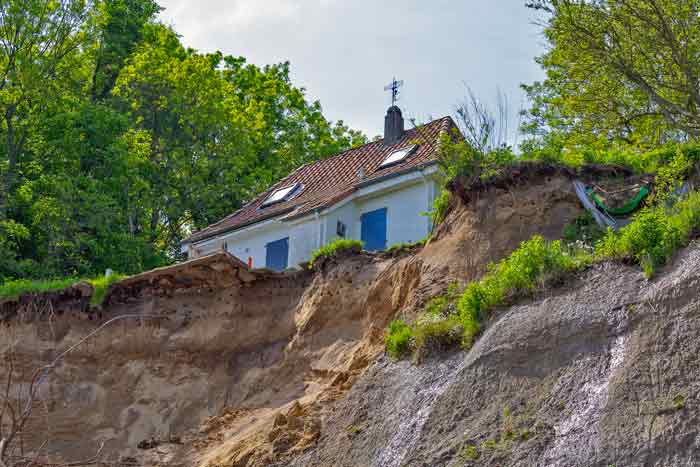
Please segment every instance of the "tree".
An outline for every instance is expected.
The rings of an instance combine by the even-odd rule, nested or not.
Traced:
[[[149,233],[151,240],[174,252],[188,230],[202,228],[235,210],[281,177],[303,164],[330,155],[364,139],[359,133],[348,130],[341,122],[333,126],[322,116],[320,104],[306,102],[303,90],[291,85],[288,63],[260,68],[246,63],[244,58],[225,56],[219,53],[201,54],[183,47],[174,31],[162,25],[150,25],[147,37],[129,60],[118,80],[114,92],[136,124],[136,135],[149,141],[149,147],[141,168],[142,189],[134,194],[141,213],[138,228]]]
[[[149,23],[161,9],[153,0],[104,0],[100,5],[98,11],[97,46],[91,92],[93,100],[104,99],[110,95],[120,71],[126,60],[133,52],[142,39],[145,25]]]
[[[293,169],[364,141],[364,136],[324,117],[319,103],[307,101],[304,90],[291,84],[288,62],[260,68],[246,63],[242,57],[226,57],[219,53],[202,53],[183,47],[177,34],[154,19],[160,7],[151,0],[31,0],[24,2],[0,0],[0,251],[0,283],[8,279],[98,275],[108,268],[130,274],[166,264],[179,258],[179,241],[189,232],[223,218]]]
[[[28,136],[28,119],[32,109],[42,105],[42,100],[47,98],[45,92],[47,83],[61,79],[69,70],[62,66],[70,55],[78,53],[88,38],[86,26],[91,7],[89,0],[1,0],[0,5],[0,113],[2,117],[6,163],[2,168],[4,173],[0,185],[0,221],[7,219],[8,197],[16,186],[18,174],[17,165]]]
[[[699,136],[700,129],[700,4],[692,0],[538,0],[526,4],[530,7],[545,13],[544,33],[550,48],[538,60],[547,72],[546,81],[524,87],[533,102],[525,128],[533,136],[544,130],[566,135],[564,144],[604,144],[617,143],[652,146],[661,142]]]

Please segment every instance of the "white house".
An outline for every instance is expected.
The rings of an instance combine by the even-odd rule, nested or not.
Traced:
[[[423,214],[430,210],[439,188],[436,178],[436,149],[440,135],[454,128],[454,122],[448,116],[405,132],[400,108],[391,106],[385,118],[385,135],[382,139],[314,163],[303,166],[233,214],[195,233],[182,242],[182,250],[192,258],[224,249],[255,268],[262,267],[278,270],[296,267],[309,259],[314,250],[339,238],[357,239],[363,241],[366,250],[382,250],[396,243],[419,241],[431,231],[430,219]]]

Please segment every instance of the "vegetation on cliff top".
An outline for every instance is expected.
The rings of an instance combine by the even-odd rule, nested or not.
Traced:
[[[330,243],[321,247],[313,252],[309,264],[309,268],[312,269],[318,261],[324,258],[328,258],[335,257],[343,253],[353,252],[358,253],[363,249],[363,244],[360,240],[344,239],[336,239]]]
[[[86,282],[92,285],[93,289],[93,293],[91,297],[91,305],[95,306],[99,306],[102,302],[108,290],[109,286],[127,277],[117,273],[113,273],[110,275],[97,278],[80,279],[74,278],[70,278],[47,280],[24,280],[7,281],[0,286],[0,298],[10,299],[17,298],[25,294],[36,294],[56,291],[68,288],[80,282]]]

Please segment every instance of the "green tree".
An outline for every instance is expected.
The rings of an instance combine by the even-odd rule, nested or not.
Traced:
[[[524,87],[533,102],[524,130],[541,143],[543,133],[547,144],[562,145],[606,145],[617,143],[632,145],[652,146],[665,141],[696,137],[700,132],[700,4],[693,0],[537,0],[526,5],[545,13],[544,34],[549,46],[548,51],[537,60],[547,72],[545,81]]]
[[[0,170],[2,174],[0,185],[0,220],[6,219],[9,199],[16,187],[20,174],[17,169],[29,132],[29,120],[32,112],[51,97],[47,94],[48,83],[59,81],[72,71],[63,66],[71,55],[80,53],[81,46],[85,45],[88,37],[87,25],[92,5],[87,0],[2,0],[0,4],[0,89],[0,115],[2,119],[4,141],[1,149],[4,153]]]

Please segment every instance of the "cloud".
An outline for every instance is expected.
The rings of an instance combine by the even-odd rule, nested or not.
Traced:
[[[381,132],[389,95],[382,90],[394,75],[406,82],[400,102],[405,115],[423,120],[451,113],[454,106],[464,95],[463,82],[468,83],[481,98],[493,101],[499,88],[517,105],[520,98],[519,83],[541,79],[542,73],[532,59],[541,52],[539,29],[531,24],[528,12],[519,0],[486,2],[474,0],[405,0],[399,1],[367,0],[160,0],[166,9],[161,16],[163,20],[174,25],[186,44],[203,51],[220,50],[225,53],[244,56],[251,62],[261,65],[290,60],[295,83],[306,88],[310,98],[321,100],[327,118],[340,119],[372,136]]]

